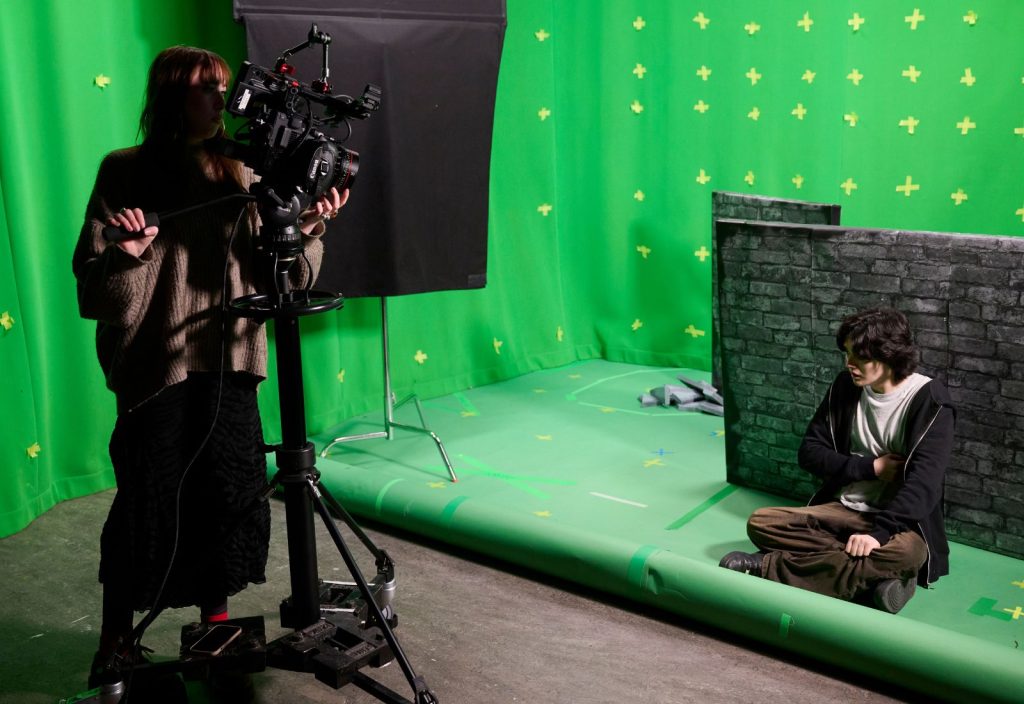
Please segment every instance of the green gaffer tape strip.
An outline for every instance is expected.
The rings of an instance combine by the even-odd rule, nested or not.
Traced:
[[[793,622],[792,616],[783,612],[780,616],[779,625],[779,636],[782,638],[787,638],[789,634],[790,628]]]
[[[652,545],[643,545],[634,554],[630,560],[627,571],[627,580],[630,585],[635,586],[642,590],[644,589],[644,568],[649,557],[660,550],[660,547]]]
[[[456,510],[461,504],[469,499],[469,497],[464,495],[455,498],[446,504],[440,515],[441,522],[446,525],[450,523]]]
[[[405,480],[396,478],[384,485],[379,491],[375,499],[375,514],[379,516],[381,513],[381,508],[385,494],[396,484]]]
[[[666,527],[665,530],[675,530],[685,525],[704,512],[736,491],[739,487],[735,485],[727,485],[727,486],[677,520]]]

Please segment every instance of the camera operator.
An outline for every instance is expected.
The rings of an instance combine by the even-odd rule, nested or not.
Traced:
[[[154,225],[146,223],[144,213],[187,207],[248,190],[256,178],[249,168],[212,150],[206,140],[224,136],[222,113],[231,70],[220,56],[202,49],[177,46],[161,51],[150,68],[145,106],[140,119],[141,146],[111,152],[101,163],[73,260],[81,316],[97,321],[96,346],[108,387],[116,394],[118,416],[109,447],[118,489],[102,532],[99,578],[103,585],[103,613],[99,647],[90,676],[90,687],[103,682],[104,666],[116,652],[130,663],[139,658],[129,642],[134,610],[197,605],[205,622],[227,619],[227,599],[251,583],[264,583],[269,539],[269,508],[264,501],[250,507],[267,479],[256,387],[266,375],[267,345],[264,327],[251,319],[232,316],[224,307],[232,299],[255,292],[256,268],[252,249],[260,222],[255,207],[231,200]],[[288,273],[296,289],[316,278],[322,255],[324,221],[335,216],[349,195],[333,189],[299,216],[303,250]],[[112,224],[138,237],[115,243],[105,242],[101,231]]]

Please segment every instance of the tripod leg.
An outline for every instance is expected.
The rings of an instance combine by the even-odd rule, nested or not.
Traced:
[[[311,501],[318,512],[356,583],[369,610],[375,624],[379,627],[415,694],[417,702],[437,702],[436,697],[430,692],[422,678],[415,674],[394,633],[376,602],[364,577],[359,569],[338,528],[327,509],[320,491],[313,477],[307,477],[307,486]]]

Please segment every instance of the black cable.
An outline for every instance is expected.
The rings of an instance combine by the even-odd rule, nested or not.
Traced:
[[[140,623],[133,629],[130,656],[136,651],[141,651],[141,640],[145,632],[162,610],[160,603],[176,559],[181,533],[181,501],[184,482],[189,472],[210,440],[217,424],[222,400],[227,348],[227,340],[226,323],[228,315],[227,299],[228,295],[228,276],[231,250],[244,214],[249,210],[244,206],[235,221],[226,249],[222,281],[222,294],[220,303],[221,315],[221,349],[216,402],[214,418],[206,435],[182,473],[176,491],[174,524],[175,534],[170,560],[152,606]],[[121,701],[123,704],[127,703],[136,663],[133,662]]]

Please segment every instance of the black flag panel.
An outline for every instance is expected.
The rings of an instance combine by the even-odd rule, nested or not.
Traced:
[[[342,143],[360,154],[359,172],[349,203],[330,225],[329,239],[317,287],[338,291],[349,297],[397,295],[431,291],[479,288],[486,284],[487,226],[489,168],[497,76],[506,22],[504,0],[305,0],[299,6],[266,0],[235,0],[235,18],[245,22],[249,61],[271,69],[280,53],[305,41],[312,22],[331,36],[329,68],[332,93],[358,97],[367,83],[383,88],[382,109],[364,121],[352,120],[352,137]],[[318,46],[295,54],[288,62],[296,67],[295,77],[307,84],[321,76],[322,49]],[[327,132],[337,139],[346,137],[344,128]]]

